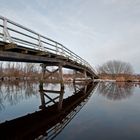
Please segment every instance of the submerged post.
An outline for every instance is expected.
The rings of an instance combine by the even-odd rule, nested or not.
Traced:
[[[43,85],[45,74],[46,69],[46,65],[44,64],[39,65],[41,66],[42,70],[41,77],[40,81],[39,90],[43,90]]]
[[[62,66],[63,65],[59,64],[59,76],[61,89],[65,88],[64,87],[64,82],[63,73]]]
[[[46,69],[46,65],[45,64],[41,64],[42,70],[41,81],[45,80],[44,79]]]
[[[44,92],[40,90],[40,93],[41,105],[39,108],[41,109],[45,109],[46,108],[45,103],[45,101]]]
[[[61,89],[59,98],[58,107],[58,111],[61,111],[62,109],[63,100],[64,90],[64,86],[62,87],[61,85]]]
[[[77,71],[75,69],[73,72],[73,83],[75,84],[77,73]]]
[[[64,88],[64,84],[63,71],[62,66],[63,65],[59,64],[59,72],[60,86],[60,93],[58,105],[58,111],[61,111],[62,107],[63,100]]]
[[[41,104],[40,109],[44,109],[45,107],[45,101],[43,89],[43,84],[45,72],[46,66],[43,64],[39,65],[42,67],[42,71],[41,78],[39,85],[39,89],[41,101]]]

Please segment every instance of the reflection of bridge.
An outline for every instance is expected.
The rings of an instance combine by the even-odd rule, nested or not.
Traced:
[[[80,110],[87,101],[88,100],[90,95],[93,93],[93,89],[95,88],[97,84],[95,83],[91,83],[87,85],[86,85],[77,92],[76,90],[74,94],[74,95],[71,96],[65,99],[60,99],[60,103],[61,101],[63,105],[61,111],[59,109],[58,111],[59,101],[52,105],[47,107],[42,108],[42,110],[33,113],[16,119],[10,121],[6,121],[6,122],[0,124],[0,133],[1,131],[0,139],[6,139],[4,140],[11,139],[34,139],[40,136],[41,135],[45,135],[45,139],[51,139],[53,138],[64,129],[64,128]],[[62,95],[60,92],[60,96]],[[42,101],[42,105],[44,104]]]
[[[52,72],[50,72],[50,75],[55,72],[59,71],[60,72],[61,80],[62,78],[62,67],[75,70],[84,73],[85,76],[89,76],[93,79],[98,77],[97,76],[96,71],[90,66],[91,65],[79,56],[61,44],[57,42],[39,34],[25,27],[5,18],[0,16],[0,60],[3,61],[27,62],[40,63],[42,63],[43,72],[47,71],[46,67],[49,66],[59,66],[57,67],[59,68]]]

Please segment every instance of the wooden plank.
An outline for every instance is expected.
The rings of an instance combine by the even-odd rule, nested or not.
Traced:
[[[52,93],[60,94],[62,92],[60,91],[48,90],[43,90],[43,92]]]
[[[17,48],[17,45],[13,43],[7,43],[9,44],[5,44],[3,49],[5,50],[9,50]]]
[[[39,51],[39,53],[38,51],[36,55],[43,56],[45,56],[49,54],[47,52]]]

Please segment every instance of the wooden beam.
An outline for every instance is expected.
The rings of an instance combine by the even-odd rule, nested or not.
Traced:
[[[62,92],[60,91],[48,90],[43,90],[43,92],[52,93],[60,94]]]
[[[14,49],[18,46],[17,45],[13,43],[9,43],[4,45],[4,50],[9,50]]]
[[[39,52],[38,51],[36,55],[43,56],[49,55],[46,53],[48,52],[44,52],[40,51]]]

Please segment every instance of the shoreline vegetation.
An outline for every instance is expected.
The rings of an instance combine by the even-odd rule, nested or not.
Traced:
[[[140,75],[129,75],[119,74],[115,75],[114,73],[114,75],[106,74],[100,74],[98,75],[99,79],[94,80],[97,81],[107,81],[124,82],[140,82]],[[14,75],[9,76],[11,75],[5,76],[0,76],[0,81],[23,81],[25,80],[30,81],[34,80],[32,81],[40,81],[41,79],[41,73],[37,73],[35,74],[36,73],[27,75],[29,74],[24,75],[20,75],[12,76]],[[80,81],[84,81],[83,75],[79,73],[80,74],[64,74],[64,82],[72,82],[75,78],[79,80]],[[55,75],[48,78],[44,79],[45,82],[59,82],[59,75],[56,73]],[[46,72],[46,78],[48,74]]]
[[[33,80],[40,81],[42,76],[42,72],[41,68],[39,64],[29,63],[10,62],[0,62],[0,81],[7,81],[24,80]],[[67,71],[67,72],[63,74],[64,81],[73,81],[73,79],[78,78],[82,78],[85,76],[81,73],[76,72],[78,73],[73,72],[73,74],[71,71]],[[59,82],[59,73],[57,72],[52,74],[54,75],[50,76],[49,75],[51,74],[46,71],[44,76],[44,80],[50,82]],[[55,69],[52,67],[50,67],[50,71],[54,71]]]
[[[39,64],[29,63],[10,62],[4,62],[0,61],[0,81],[6,81],[25,80],[33,80],[40,81],[42,76],[42,73],[41,68]],[[99,79],[96,81],[107,81],[126,82],[140,82],[140,74],[133,74],[133,70],[132,66],[128,63],[114,60],[115,61],[109,61],[100,66],[99,66],[97,70]],[[84,81],[84,74],[77,72],[76,73],[68,70],[67,72],[63,74],[64,82],[68,82],[68,81],[72,82],[75,78]],[[44,76],[44,81],[49,82],[59,82],[59,73],[57,72],[51,76],[50,77],[48,72],[46,72]],[[54,67],[50,67],[50,71],[54,71]]]
[[[140,82],[140,75],[136,75],[132,74],[133,75],[127,74],[100,74],[98,75],[100,80],[110,81],[123,82]]]
[[[108,80],[110,80],[118,82],[140,82],[140,75],[138,75],[134,74],[133,68],[131,64],[124,62],[116,60],[112,60],[114,61],[108,61],[100,66],[98,68],[98,73],[99,79],[106,80],[110,81]]]

